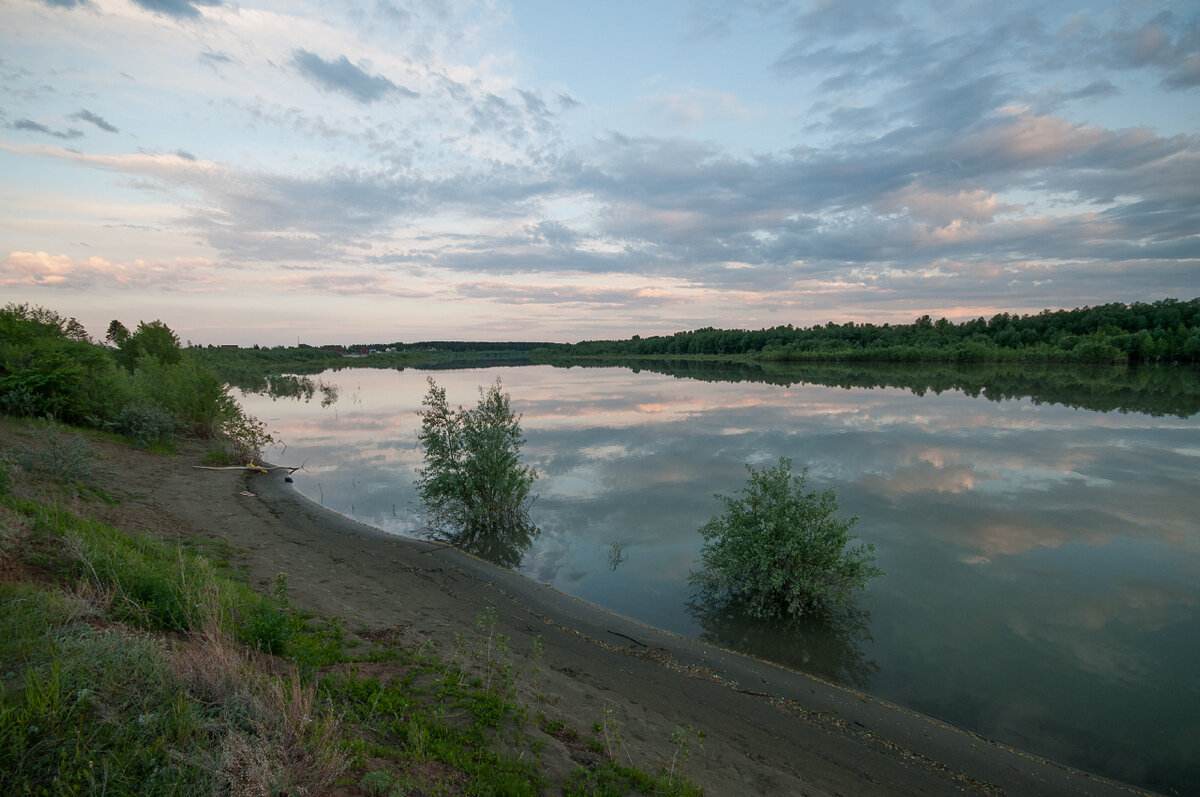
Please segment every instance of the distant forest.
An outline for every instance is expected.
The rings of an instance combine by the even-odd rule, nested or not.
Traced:
[[[806,328],[789,325],[757,330],[704,328],[670,335],[549,345],[538,353],[540,359],[610,356],[631,357],[720,356],[771,361],[826,362],[942,362],[965,363],[1020,361],[1052,363],[1125,363],[1200,364],[1200,298],[1187,301],[1166,299],[1150,303],[1113,303],[1070,310],[1046,310],[1034,315],[1003,314],[957,323],[924,315],[911,324],[831,323]]]

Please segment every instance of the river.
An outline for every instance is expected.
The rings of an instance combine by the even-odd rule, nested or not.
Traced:
[[[900,371],[885,378],[825,378],[833,386],[772,374],[757,380],[741,372],[692,375],[621,367],[564,368],[528,366],[435,371],[354,369],[328,372],[318,378],[339,389],[332,405],[245,394],[241,402],[287,444],[270,452],[271,461],[307,467],[296,475],[296,489],[336,511],[397,534],[421,534],[413,477],[421,462],[416,411],[432,374],[454,404],[474,404],[479,386],[501,379],[526,432],[525,461],[539,471],[532,516],[542,532],[522,557],[522,573],[649,625],[716,643],[808,671],[1048,758],[1158,790],[1186,792],[1200,781],[1200,428],[1190,384],[1141,399],[1136,377],[1089,399],[1051,374],[1043,387],[1014,388],[1000,377],[908,384]],[[872,582],[853,613],[838,623],[791,628],[745,620],[693,602],[687,575],[697,566],[701,526],[722,508],[714,493],[733,493],[746,482],[745,464],[770,465],[783,456],[808,469],[809,488],[836,490],[842,515],[859,517],[854,534],[874,544],[885,575]]]

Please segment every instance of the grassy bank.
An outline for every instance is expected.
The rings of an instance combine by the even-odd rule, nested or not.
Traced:
[[[138,527],[136,507],[122,505],[117,475],[97,453],[97,433],[41,422],[5,420],[0,469],[0,794],[30,794],[694,794],[700,791],[682,775],[685,757],[702,739],[691,729],[677,729],[670,760],[645,760],[623,740],[616,717],[582,718],[563,716],[540,686],[541,650],[514,651],[486,612],[452,650],[439,650],[396,629],[348,629],[341,619],[310,616],[289,603],[287,574],[253,586],[234,564],[236,552],[218,542],[131,532],[97,519],[116,506]]]

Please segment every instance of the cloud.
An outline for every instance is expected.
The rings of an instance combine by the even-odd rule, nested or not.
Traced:
[[[234,59],[225,53],[217,52],[201,52],[197,57],[201,63],[211,66],[215,69],[217,66],[234,63]]]
[[[49,286],[75,291],[91,291],[113,288],[193,289],[197,287],[219,287],[221,281],[213,271],[213,261],[199,258],[181,258],[150,260],[141,259],[120,263],[113,263],[98,256],[79,261],[67,255],[51,255],[45,252],[30,252],[14,251],[9,254],[0,270],[0,286],[8,288],[23,288]]]
[[[199,6],[211,7],[221,5],[221,0],[132,0],[136,5],[158,14],[184,19],[194,19],[200,16]]]
[[[111,52],[93,58],[79,74],[126,74],[118,93],[100,81],[70,86],[75,97],[98,97],[69,117],[51,117],[53,91],[67,91],[43,67],[16,75],[11,58],[4,62],[8,138],[0,150],[118,174],[122,189],[143,190],[155,209],[154,247],[176,235],[250,271],[286,262],[345,296],[393,290],[397,273],[464,281],[456,296],[553,307],[642,308],[651,300],[638,288],[663,284],[670,298],[725,292],[754,312],[786,314],[810,306],[829,316],[937,302],[945,306],[1047,306],[1113,298],[1113,286],[1162,295],[1196,274],[1195,230],[1200,228],[1200,142],[1187,115],[1166,103],[1200,79],[1195,18],[1110,9],[1067,16],[1058,9],[1000,8],[983,15],[960,7],[854,2],[699,4],[693,29],[676,38],[680,69],[659,83],[631,82],[599,93],[575,76],[526,69],[505,25],[478,8],[375,2],[313,18],[296,10],[251,12],[176,1],[140,4],[172,17],[207,16],[204,42],[162,19],[150,26],[174,60],[138,71],[154,48],[116,65]],[[98,110],[138,121],[138,153],[104,155],[49,146],[79,138],[99,142],[94,130],[119,132]],[[758,51],[728,75],[686,61],[698,49],[739,44],[756,29]],[[83,233],[68,231],[10,248],[70,251]],[[120,218],[131,209],[114,198],[110,208],[82,210],[76,221]],[[147,107],[165,118],[195,118],[198,124],[154,130]],[[358,277],[329,282],[330,262]],[[82,17],[33,12],[60,25]],[[337,102],[314,102],[310,85]],[[130,20],[111,14],[114,32]]]
[[[10,128],[23,131],[40,133],[67,140],[79,138],[83,136],[83,132],[74,128],[69,128],[65,130],[55,130],[45,125],[26,118],[27,119],[20,119],[8,125]]]
[[[397,85],[383,76],[369,74],[363,69],[351,63],[345,54],[330,62],[307,50],[298,49],[293,52],[293,62],[304,76],[320,88],[345,94],[363,104],[371,103],[393,94],[409,97],[418,97],[417,93]]]
[[[78,113],[72,114],[70,118],[88,122],[105,131],[115,133],[120,131],[114,126],[101,117],[86,109],[81,109]]]
[[[122,262],[113,262],[100,257],[77,259],[65,254],[13,251],[0,264],[0,287],[12,289],[46,287],[78,292],[145,290],[204,292],[228,292],[235,283],[231,280],[231,266],[205,258],[138,259]],[[375,273],[349,273],[323,265],[314,267],[280,267],[280,273],[264,272],[245,274],[238,270],[237,284],[254,286],[266,290],[324,295],[359,296],[389,295],[393,297],[427,300],[433,295],[427,288],[413,289],[398,284],[388,276]]]
[[[537,305],[558,304],[597,307],[627,307],[636,304],[652,307],[683,303],[685,298],[651,285],[627,288],[603,287],[557,283],[530,284],[510,282],[480,281],[463,283],[455,288],[456,293],[465,297],[489,300],[511,305]]]
[[[278,288],[321,295],[356,296],[386,296],[426,301],[434,297],[434,291],[421,288],[416,289],[399,286],[395,281],[383,275],[375,273],[351,273],[327,271],[317,273],[294,273],[275,278],[269,281]]]
[[[1192,54],[1177,68],[1163,78],[1162,85],[1166,88],[1174,90],[1185,90],[1200,86],[1200,54]]]

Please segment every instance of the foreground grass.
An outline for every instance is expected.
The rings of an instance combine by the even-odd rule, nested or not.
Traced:
[[[0,451],[0,794],[15,794],[343,794],[604,795],[701,793],[681,772],[683,761],[700,736],[680,728],[672,760],[636,767],[610,715],[584,733],[553,714],[554,699],[537,691],[540,649],[533,651],[531,671],[518,672],[506,639],[495,632],[495,615],[484,615],[452,653],[439,655],[428,645],[396,633],[363,630],[350,642],[339,619],[308,616],[287,603],[287,575],[278,575],[268,594],[254,590],[221,558],[230,552],[215,544],[205,556],[187,547],[125,532],[87,517],[88,502],[112,502],[89,465],[86,439],[70,440],[69,456],[40,461],[32,451]],[[76,511],[66,509],[53,490],[73,498]],[[61,446],[62,429],[41,436]]]

